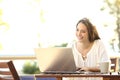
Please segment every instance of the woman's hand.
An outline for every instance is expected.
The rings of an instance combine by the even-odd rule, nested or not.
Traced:
[[[80,67],[82,68],[77,68],[77,71],[87,71],[96,72],[100,72],[100,69],[96,67]]]
[[[81,67],[83,68],[76,68],[76,71],[88,71],[84,68],[86,67]]]
[[[83,67],[79,70],[82,71],[89,71],[89,68],[87,67]]]
[[[82,68],[76,68],[76,71],[78,71]]]

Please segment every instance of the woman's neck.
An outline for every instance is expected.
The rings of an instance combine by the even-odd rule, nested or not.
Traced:
[[[83,42],[85,43],[78,42],[78,46],[82,49],[86,49],[90,47],[92,44],[91,42]]]
[[[83,43],[77,42],[77,46],[76,44],[77,49],[80,53],[81,55],[85,57],[90,50],[93,44],[93,41],[92,43],[90,42]]]

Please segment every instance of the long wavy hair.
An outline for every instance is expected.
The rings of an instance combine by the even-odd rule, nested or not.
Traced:
[[[83,23],[87,28],[88,32],[88,37],[90,42],[93,42],[95,40],[101,39],[100,38],[95,26],[93,26],[93,24],[88,20],[90,19],[84,18],[80,20],[79,20],[77,24],[76,25],[76,29],[79,23]]]

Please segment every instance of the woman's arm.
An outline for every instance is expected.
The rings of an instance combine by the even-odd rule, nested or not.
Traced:
[[[80,70],[87,71],[96,72],[100,72],[100,69],[97,67],[84,67],[80,68]]]

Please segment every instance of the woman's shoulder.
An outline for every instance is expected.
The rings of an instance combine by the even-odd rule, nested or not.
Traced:
[[[95,44],[98,45],[104,45],[103,41],[100,39],[96,40],[95,39]]]

